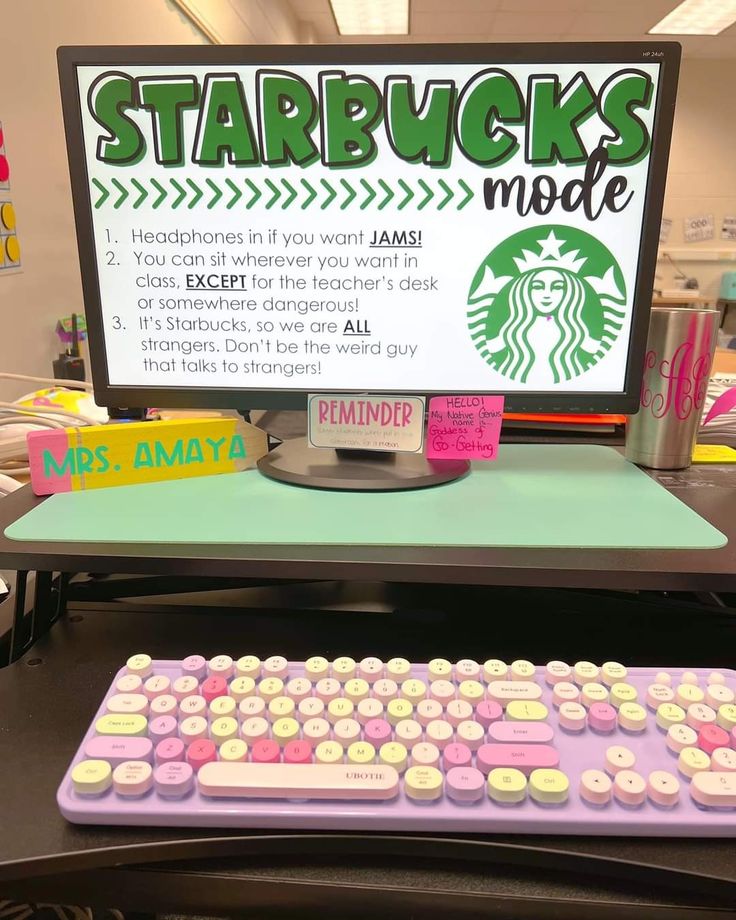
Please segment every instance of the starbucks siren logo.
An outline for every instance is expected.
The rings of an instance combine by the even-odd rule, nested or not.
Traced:
[[[560,225],[544,225],[522,231],[501,242],[485,259],[474,276],[468,299],[468,323],[473,342],[485,361],[511,380],[526,383],[531,374],[533,384],[558,384],[582,375],[605,356],[620,333],[625,320],[626,290],[620,267],[610,252],[598,239],[579,229]]]

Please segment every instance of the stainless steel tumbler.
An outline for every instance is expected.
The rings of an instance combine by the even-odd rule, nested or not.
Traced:
[[[690,465],[704,403],[718,330],[719,313],[715,310],[674,307],[653,307],[651,314],[638,414],[627,417],[625,455],[628,460],[649,468],[660,469],[682,469]]]

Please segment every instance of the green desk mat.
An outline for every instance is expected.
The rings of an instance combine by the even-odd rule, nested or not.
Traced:
[[[430,489],[385,493],[330,492],[301,488],[272,481],[256,471],[54,495],[7,528],[5,535],[14,540],[113,543],[278,544],[368,544],[430,546],[493,546],[637,548],[714,548],[726,545],[726,537],[612,448],[583,445],[503,445],[496,463],[476,464],[468,477]]]

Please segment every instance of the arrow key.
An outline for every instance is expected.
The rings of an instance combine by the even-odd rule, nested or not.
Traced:
[[[616,773],[613,784],[614,796],[620,804],[631,807],[636,807],[641,805],[645,801],[647,786],[642,776],[633,770],[624,769]]]
[[[673,807],[679,802],[679,796],[680,784],[677,778],[669,772],[661,770],[655,770],[649,774],[647,786],[648,795],[650,799],[654,804],[667,808]]]
[[[579,792],[582,799],[590,805],[599,806],[605,806],[610,802],[612,794],[612,780],[602,771],[594,769],[584,770],[581,776]]]

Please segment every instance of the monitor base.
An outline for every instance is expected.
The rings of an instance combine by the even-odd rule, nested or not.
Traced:
[[[257,464],[259,471],[270,478],[303,487],[330,490],[375,491],[392,491],[425,488],[452,481],[467,474],[471,464],[462,460],[428,460],[423,454],[321,449],[309,447],[306,437],[287,441],[260,459]]]

